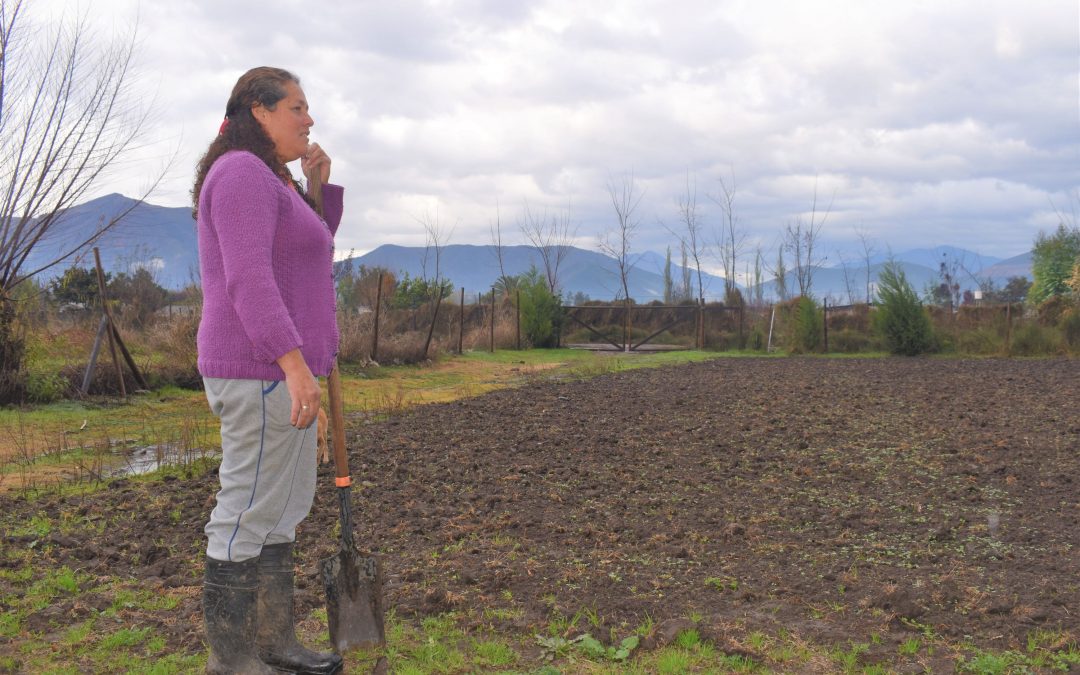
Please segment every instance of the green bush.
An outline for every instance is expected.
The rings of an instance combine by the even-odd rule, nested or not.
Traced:
[[[1061,333],[1054,328],[1044,326],[1034,322],[1028,322],[1017,328],[1013,335],[1011,346],[1011,352],[1016,355],[1023,356],[1041,356],[1058,354],[1063,351],[1063,341]]]
[[[819,351],[821,347],[823,338],[823,322],[820,309],[811,297],[802,296],[796,300],[792,312],[792,328],[789,346],[790,351],[794,353],[803,353]]]
[[[25,381],[25,392],[26,398],[29,402],[42,404],[55,402],[64,398],[69,393],[69,380],[58,372],[37,372],[31,371],[26,374]]]
[[[454,287],[452,282],[446,279],[442,279],[438,281],[421,278],[411,278],[406,272],[395,289],[389,306],[395,309],[415,309],[429,302],[434,302],[437,293],[444,299],[450,296]]]
[[[930,320],[917,295],[897,263],[890,261],[884,266],[879,275],[878,293],[881,305],[874,317],[875,328],[883,338],[886,347],[891,353],[912,356],[932,351],[934,346],[934,337]]]
[[[521,328],[523,333],[533,347],[556,347],[558,330],[562,317],[562,305],[561,298],[550,291],[546,281],[534,266],[518,277],[518,287],[520,294]]]

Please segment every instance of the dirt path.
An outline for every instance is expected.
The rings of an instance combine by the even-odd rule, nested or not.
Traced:
[[[402,617],[476,608],[477,625],[531,635],[553,620],[586,610],[599,636],[626,635],[648,619],[693,618],[720,649],[746,652],[750,632],[787,630],[801,639],[846,650],[853,642],[868,642],[867,662],[896,659],[898,645],[914,636],[932,635],[989,649],[1021,648],[1035,628],[1075,640],[1080,634],[1080,491],[1080,361],[791,359],[724,359],[678,367],[614,373],[583,381],[553,381],[420,408],[382,422],[350,427],[348,439],[356,482],[357,542],[382,552],[389,576],[388,599]],[[163,627],[176,649],[198,651],[197,564],[203,523],[213,501],[214,475],[147,485],[122,480],[103,493],[31,503],[2,497],[0,507],[18,520],[40,511],[83,523],[35,548],[40,570],[64,565],[98,574],[129,575],[183,597],[180,609],[140,617]],[[304,585],[298,596],[305,612],[323,603],[314,565],[333,551],[337,505],[325,486],[299,537]],[[42,609],[40,625],[71,620],[86,609],[75,604]],[[943,651],[921,664],[948,670],[951,655]],[[31,538],[8,535],[5,550],[24,549]]]

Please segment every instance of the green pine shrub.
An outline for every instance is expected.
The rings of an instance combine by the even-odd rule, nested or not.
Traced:
[[[791,324],[792,326],[789,339],[789,350],[793,353],[808,353],[820,351],[823,339],[823,321],[820,308],[811,297],[801,296],[795,300],[791,309],[792,319]]]
[[[880,301],[880,307],[874,318],[875,328],[883,338],[886,348],[893,354],[913,356],[933,351],[935,343],[933,330],[928,316],[918,297],[900,266],[891,260],[883,268],[879,276],[878,294]]]
[[[523,334],[533,347],[555,347],[557,342],[558,329],[562,319],[562,302],[560,297],[550,291],[547,282],[536,268],[532,268],[518,277],[518,289],[520,294],[521,328]]]

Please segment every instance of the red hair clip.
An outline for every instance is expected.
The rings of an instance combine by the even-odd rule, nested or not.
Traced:
[[[221,124],[218,131],[218,135],[224,134],[226,130],[229,125],[230,121],[228,117],[226,117]]]

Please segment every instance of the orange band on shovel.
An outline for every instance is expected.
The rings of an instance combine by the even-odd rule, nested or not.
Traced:
[[[351,476],[346,476],[344,477],[335,477],[335,482],[336,486],[340,488],[347,487],[351,486]]]

